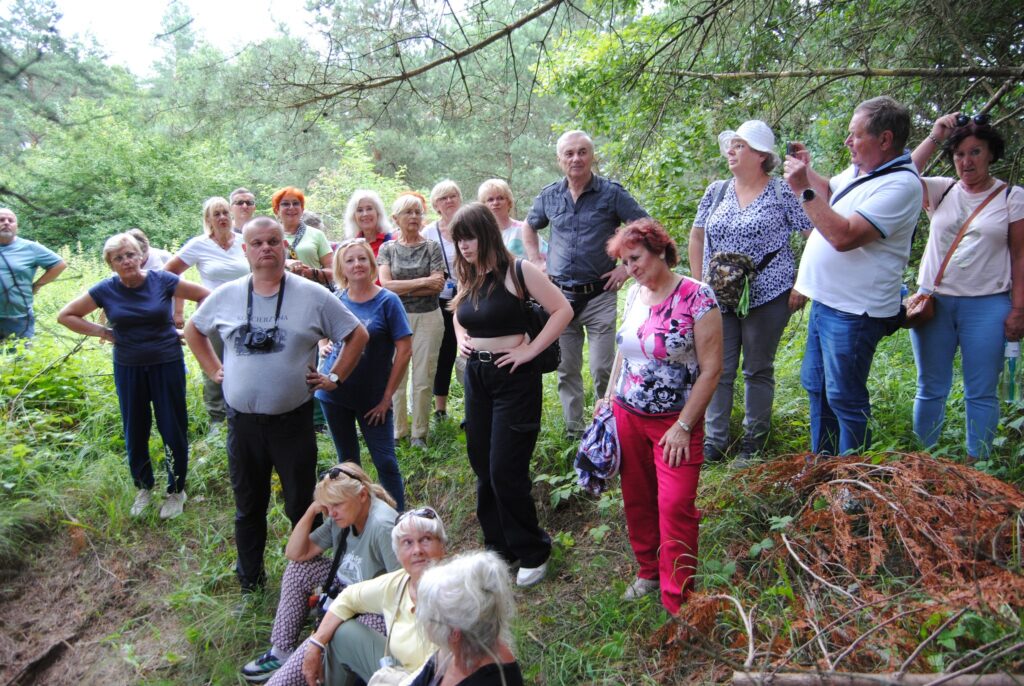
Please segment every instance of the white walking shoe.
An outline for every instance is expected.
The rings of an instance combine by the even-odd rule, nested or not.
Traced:
[[[180,516],[183,512],[183,507],[187,499],[185,491],[168,494],[160,510],[160,519],[170,519]]]
[[[518,571],[516,581],[517,586],[525,588],[538,584],[545,578],[547,570],[547,561],[538,567],[534,568],[527,568],[521,567]]]
[[[130,509],[130,515],[133,517],[137,517],[141,516],[146,508],[150,505],[152,498],[152,491],[149,489],[140,489]]]
[[[637,600],[646,595],[656,592],[660,590],[660,584],[659,580],[655,580],[645,579],[637,577],[626,589],[622,597],[625,600],[630,601]]]

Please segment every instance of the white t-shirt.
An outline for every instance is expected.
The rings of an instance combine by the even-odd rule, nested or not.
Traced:
[[[236,234],[231,246],[226,250],[222,249],[213,239],[204,234],[190,239],[179,251],[177,255],[189,267],[197,265],[202,285],[212,291],[223,284],[251,273],[242,248],[242,237]]]
[[[1011,265],[1008,229],[1009,224],[1024,219],[1024,189],[1018,186],[1011,189],[1008,196],[1005,188],[974,218],[948,264],[937,293],[956,296],[980,296],[1006,292],[1011,288]],[[990,194],[1005,182],[998,180],[993,188],[977,193],[968,193],[956,180],[945,177],[927,177],[922,180],[926,186],[930,220],[929,237],[923,256],[918,279],[919,286],[934,290],[934,280],[954,238],[967,219]]]
[[[147,259],[142,268],[146,270],[156,270],[160,269],[174,256],[168,251],[150,246],[148,252]]]
[[[922,191],[919,177],[908,155],[904,155],[879,168],[901,165],[911,170],[891,173],[860,183],[833,205],[835,211],[846,218],[858,212],[879,231],[880,238],[856,249],[839,253],[817,229],[811,233],[803,253],[795,286],[796,290],[814,300],[846,313],[882,318],[896,316],[900,309],[902,274],[908,260],[913,232],[921,209]],[[829,180],[833,198],[845,187],[856,180],[855,170],[852,166]]]

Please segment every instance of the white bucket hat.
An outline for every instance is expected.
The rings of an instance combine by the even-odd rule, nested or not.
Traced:
[[[779,159],[778,155],[775,151],[775,137],[769,126],[761,120],[749,120],[740,125],[737,130],[726,130],[719,134],[718,138],[721,154],[725,156],[733,139],[738,138],[742,139],[753,149],[772,156],[777,166]]]

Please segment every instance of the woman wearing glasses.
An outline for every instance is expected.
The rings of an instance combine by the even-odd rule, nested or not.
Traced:
[[[167,496],[160,510],[160,518],[167,519],[181,515],[186,498],[185,485],[188,462],[188,419],[185,395],[185,366],[179,335],[172,320],[173,300],[179,298],[200,302],[209,294],[209,290],[165,271],[142,270],[142,248],[130,234],[122,233],[107,239],[103,249],[104,259],[116,274],[98,283],[63,308],[58,316],[58,322],[76,333],[98,337],[114,345],[113,368],[132,480],[138,492],[130,511],[132,516],[141,516],[150,503],[155,482],[149,450],[153,413],[166,449]],[[99,308],[103,309],[108,325],[91,322],[84,318]]]
[[[412,409],[411,446],[425,448],[429,424],[431,388],[437,366],[439,350],[444,328],[443,319],[438,304],[438,296],[445,284],[443,260],[440,244],[421,235],[424,213],[422,201],[412,194],[401,194],[392,205],[392,219],[399,228],[398,239],[382,244],[378,256],[380,284],[400,297],[413,332],[411,365],[412,387]],[[406,389],[406,379],[404,375],[399,381],[394,400],[395,439],[400,440],[410,434]]]
[[[274,193],[271,199],[272,208],[284,230],[287,247],[286,269],[291,272],[330,288],[333,282],[332,264],[333,256],[330,245],[325,235],[321,230],[307,225],[302,221],[305,205],[305,196],[299,188],[285,187]]]
[[[368,242],[375,258],[378,254],[380,247],[383,243],[392,240],[394,230],[385,212],[383,201],[377,193],[371,190],[359,189],[353,193],[346,207],[344,224],[346,239],[363,238]]]
[[[337,295],[342,303],[365,325],[370,337],[356,368],[334,391],[316,391],[316,397],[320,402],[340,459],[344,462],[361,462],[356,428],[358,424],[382,484],[395,500],[399,511],[404,510],[404,488],[395,450],[392,399],[412,357],[412,330],[401,301],[395,294],[377,285],[377,265],[369,242],[362,238],[342,241],[334,255],[334,273],[342,291]],[[325,346],[322,369],[331,369],[340,351],[340,341]]]
[[[520,561],[516,584],[528,587],[544,579],[551,547],[550,537],[540,528],[531,492],[530,462],[540,427],[542,404],[542,374],[531,361],[556,340],[572,318],[572,308],[559,290],[537,267],[525,260],[515,260],[504,245],[494,215],[481,203],[471,203],[457,213],[452,224],[452,234],[458,248],[455,267],[460,289],[451,304],[455,310],[455,328],[460,352],[469,358],[465,374],[466,441],[468,455],[477,479],[477,516],[483,530],[485,545],[510,562]],[[527,335],[528,323],[522,297],[531,295],[551,317],[533,340]]]
[[[399,564],[391,544],[391,533],[397,518],[394,501],[380,485],[374,484],[358,465],[344,462],[328,471],[315,488],[313,502],[292,530],[284,553],[289,561],[282,578],[280,596],[271,636],[271,648],[241,669],[243,677],[253,683],[264,682],[276,673],[274,684],[305,684],[302,674],[303,655],[295,653],[309,610],[308,600],[320,590],[332,599],[344,588],[398,569]],[[383,617],[379,613],[359,615],[358,621],[382,634],[385,630]],[[324,522],[314,530],[314,522],[319,515],[325,516]],[[330,557],[323,555],[326,550],[334,551]],[[335,578],[327,580],[333,570]]]
[[[966,441],[969,460],[986,459],[999,422],[998,378],[1003,365],[1004,341],[1018,341],[1024,333],[1024,188],[1012,187],[991,175],[989,167],[1003,156],[1005,145],[1002,136],[991,126],[987,115],[970,117],[956,113],[937,118],[930,133],[911,154],[918,171],[923,171],[933,153],[939,148],[954,166],[958,177],[923,177],[925,209],[930,219],[929,236],[918,275],[919,294],[932,293],[935,317],[910,332],[919,376],[913,416],[914,433],[931,450],[941,438],[946,402],[951,388],[955,350],[960,347],[966,411]]]
[[[173,274],[180,275],[193,266],[197,268],[202,285],[211,291],[223,284],[249,274],[250,269],[242,248],[243,238],[232,230],[232,219],[228,201],[221,197],[211,197],[204,202],[202,212],[204,234],[191,238],[162,268]],[[221,385],[203,374],[203,400],[209,416],[211,438],[218,434],[226,418],[226,408]],[[176,299],[174,309],[174,323],[179,329],[184,327],[184,301]],[[219,359],[223,357],[223,342],[216,333],[212,333],[209,339]]]
[[[309,686],[320,683],[330,686],[343,686],[356,676],[366,682],[386,660],[389,665],[411,672],[424,663],[435,648],[419,631],[414,620],[420,577],[431,566],[442,559],[446,552],[447,537],[443,523],[433,508],[426,507],[408,511],[399,516],[391,533],[392,546],[402,568],[398,570],[346,588],[334,601],[315,632],[296,652],[302,654],[302,675]],[[386,625],[386,636],[352,619],[367,613],[382,614]],[[284,686],[276,678],[270,681],[271,686]]]

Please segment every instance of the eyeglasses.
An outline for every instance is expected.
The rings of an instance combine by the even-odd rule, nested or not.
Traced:
[[[962,113],[956,117],[956,127],[962,127],[973,121],[976,125],[981,126],[988,124],[991,118],[989,114],[981,113],[983,114],[978,114],[971,117]]]
[[[140,257],[139,253],[133,252],[125,252],[111,257],[111,261],[119,264],[126,261],[134,260]]]
[[[413,516],[431,520],[440,519],[437,513],[432,507],[423,507],[405,511],[396,519],[396,525],[404,519]]]
[[[253,206],[256,204],[254,200],[235,200],[232,204],[236,206]]]
[[[299,201],[282,201],[278,204],[280,208],[300,208],[304,205]]]

